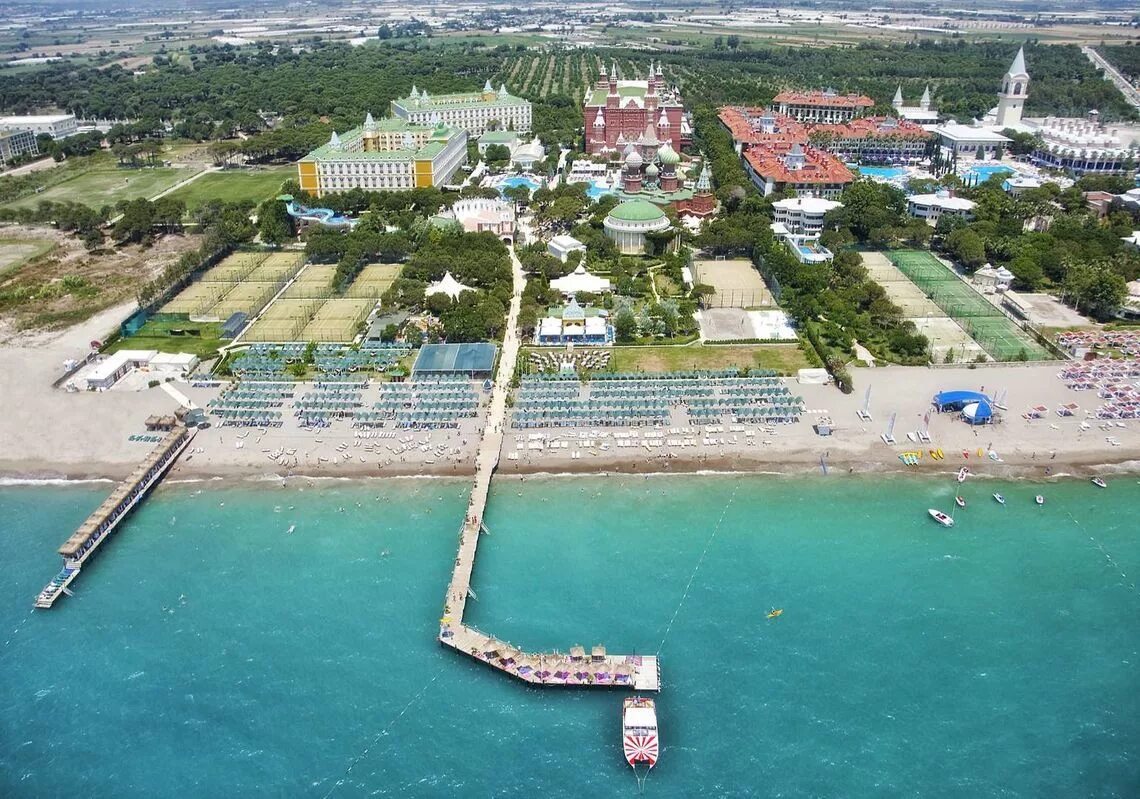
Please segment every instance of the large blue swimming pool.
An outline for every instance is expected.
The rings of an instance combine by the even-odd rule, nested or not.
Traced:
[[[974,164],[959,174],[965,185],[970,186],[977,185],[983,183],[995,174],[1001,174],[1016,175],[1017,171],[1003,164]]]
[[[903,167],[882,167],[864,166],[860,165],[855,167],[860,175],[871,177],[882,181],[891,182],[897,182],[903,180],[907,175],[907,170]]]
[[[501,193],[507,189],[519,186],[526,186],[532,193],[541,187],[541,183],[534,179],[526,176],[512,176],[502,180],[498,186]]]

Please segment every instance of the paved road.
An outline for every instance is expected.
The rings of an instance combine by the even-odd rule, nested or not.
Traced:
[[[1140,108],[1140,91],[1133,87],[1115,67],[1091,47],[1081,47],[1082,51],[1097,68],[1103,70],[1106,76],[1111,80],[1134,107]]]

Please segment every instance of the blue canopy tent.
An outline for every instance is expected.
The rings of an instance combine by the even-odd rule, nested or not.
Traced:
[[[961,411],[968,405],[976,403],[985,404],[988,408],[992,403],[991,397],[979,392],[963,390],[943,391],[933,396],[932,402],[939,411]]]
[[[962,410],[962,418],[968,423],[972,425],[986,424],[992,422],[993,412],[992,407],[989,402],[983,401],[968,404]]]

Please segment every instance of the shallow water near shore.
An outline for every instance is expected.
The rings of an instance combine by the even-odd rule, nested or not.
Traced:
[[[532,650],[604,643],[614,652],[661,653],[664,689],[657,700],[664,752],[643,790],[645,796],[924,796],[947,797],[1135,796],[1140,787],[1140,491],[1134,477],[1112,477],[1107,491],[1086,483],[967,482],[954,530],[942,530],[926,516],[926,507],[952,509],[953,481],[913,478],[690,475],[503,479],[495,482],[474,581],[479,600],[469,604],[469,623]],[[55,549],[106,494],[106,485],[0,487],[0,796],[327,796],[552,795],[629,796],[638,790],[619,752],[620,692],[529,688],[438,646],[434,639],[469,483],[440,479],[224,487],[217,482],[163,487],[107,544],[54,610],[30,612],[32,598],[59,566]]]

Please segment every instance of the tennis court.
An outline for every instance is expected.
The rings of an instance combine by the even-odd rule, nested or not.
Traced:
[[[423,345],[413,367],[413,374],[419,375],[432,374],[459,373],[480,376],[490,376],[493,369],[497,350],[496,345],[489,343],[472,343],[468,344],[447,344]]]
[[[301,340],[323,342],[351,342],[357,333],[359,325],[366,317],[375,304],[373,299],[328,299],[316,312],[313,318],[301,333]]]
[[[962,327],[951,318],[885,256],[878,252],[864,252],[862,256],[863,263],[868,272],[868,276],[883,287],[891,301],[903,311],[904,318],[914,323],[918,332],[926,336],[929,341],[933,360],[937,362],[943,362],[948,351],[953,350],[956,361],[974,360],[977,356],[986,354],[982,347],[970,337]]]
[[[1029,335],[1020,329],[997,308],[927,251],[903,251],[887,252],[888,259],[949,317],[953,319],[997,361],[1013,361],[1023,350],[1030,360],[1048,360],[1052,358],[1049,352]]]
[[[366,264],[345,292],[345,297],[379,299],[397,278],[402,268],[400,264],[376,264]]]

